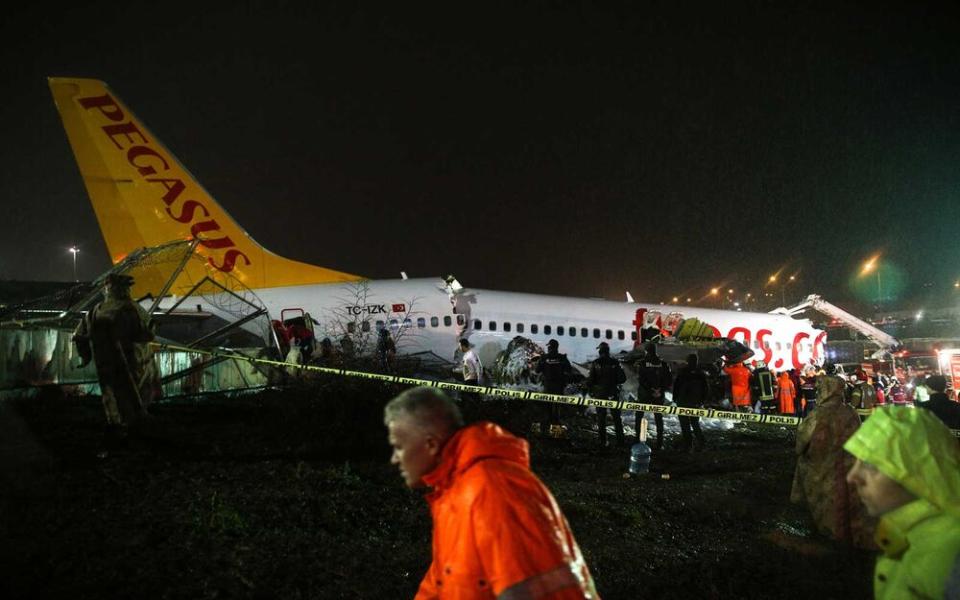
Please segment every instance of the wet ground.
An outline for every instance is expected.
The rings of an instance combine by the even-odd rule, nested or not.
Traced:
[[[406,490],[389,460],[380,408],[397,390],[367,382],[319,381],[312,387],[229,398],[214,396],[155,405],[153,421],[123,449],[99,460],[102,414],[97,397],[74,397],[49,388],[30,400],[0,401],[0,598],[411,598],[430,559],[430,521],[420,494]],[[651,474],[625,479],[628,449],[598,450],[591,418],[570,413],[569,440],[531,438],[534,469],[553,491],[570,522],[604,598],[869,598],[873,555],[838,547],[811,532],[805,511],[788,503],[793,467],[791,430],[738,424],[733,430],[708,432],[708,450],[684,454],[668,448],[654,456]],[[468,419],[489,418],[524,436],[539,406],[493,401],[466,408]]]

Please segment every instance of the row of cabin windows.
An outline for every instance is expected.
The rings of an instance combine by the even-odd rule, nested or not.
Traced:
[[[525,323],[502,322],[502,331],[508,332],[525,333]],[[578,329],[575,327],[555,326],[555,336],[563,336],[578,337]],[[607,329],[602,331],[602,338],[610,339],[626,340],[625,330],[613,330]],[[428,325],[425,317],[420,317],[415,320],[417,328],[424,328]],[[554,335],[554,328],[550,325],[543,325],[543,335]],[[579,337],[590,337],[591,331],[582,326],[579,330]],[[434,316],[430,318],[430,327],[440,327],[440,318]],[[360,330],[364,332],[370,332],[370,323],[363,320],[360,324]],[[443,325],[447,327],[452,326],[453,318],[447,314],[443,319]],[[487,330],[496,332],[499,324],[495,321],[489,321]],[[601,339],[601,332],[600,328],[593,328],[591,336],[597,339]],[[483,330],[483,322],[477,318],[474,322],[474,330]],[[535,324],[530,324],[530,334],[539,334],[539,326]],[[465,322],[464,315],[458,314],[456,318],[457,325],[462,326]],[[391,319],[388,324],[392,328],[397,328],[401,323],[396,319]],[[386,321],[378,320],[375,327],[378,331],[386,326]],[[356,323],[352,322],[348,324],[348,332],[352,333],[356,332]],[[413,321],[408,318],[403,320],[403,327],[413,327]],[[773,346],[776,350],[781,350],[784,346],[781,342],[775,342]],[[754,349],[760,349],[762,343],[758,340],[753,340]],[[771,343],[764,340],[763,349],[771,349]],[[636,340],[636,331],[630,331],[630,340]],[[785,349],[792,350],[792,342],[785,342]],[[812,344],[807,344],[806,350],[812,350]],[[799,348],[804,350],[804,345],[800,343]]]
[[[584,327],[579,328],[573,327],[544,325],[542,329],[543,335],[549,335],[578,337],[591,337],[591,330]],[[615,330],[607,329],[602,331],[595,327],[592,331],[592,337],[599,339],[603,337],[608,340],[612,339],[625,340],[627,336],[625,330]],[[499,324],[503,332],[525,333],[525,323],[519,323],[503,322]],[[495,321],[488,321],[487,331],[498,331],[498,323]],[[483,330],[483,322],[477,318],[473,323],[473,329],[477,331]],[[530,334],[540,334],[540,328],[538,324],[530,324]],[[636,332],[630,331],[630,340],[636,340]]]
[[[427,327],[427,319],[423,317],[416,318],[416,327],[423,328]],[[363,332],[369,332],[371,328],[369,321],[361,321],[359,329]],[[440,318],[434,316],[429,319],[430,327],[440,327]],[[453,322],[452,316],[447,315],[442,318],[444,327],[450,327]],[[402,320],[402,326],[405,328],[413,327],[414,323],[413,319],[408,318]],[[387,321],[379,320],[375,323],[377,332],[387,326]],[[401,325],[401,321],[392,318],[389,322],[389,327],[395,329]],[[357,330],[357,325],[354,321],[347,324],[348,332],[353,333]],[[456,315],[456,323],[461,326],[465,323],[464,315]]]

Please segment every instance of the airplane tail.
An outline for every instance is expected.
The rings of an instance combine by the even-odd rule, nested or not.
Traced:
[[[251,238],[103,82],[91,79],[49,78],[49,84],[114,265],[137,248],[160,245],[175,240],[196,238],[201,240],[198,250],[206,259],[205,268],[231,274],[251,289],[359,280],[361,277],[284,258],[266,250]]]

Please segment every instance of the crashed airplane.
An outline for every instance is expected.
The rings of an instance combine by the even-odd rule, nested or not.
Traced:
[[[164,273],[137,279],[134,297],[162,287],[168,303],[189,292],[190,283],[211,273],[230,274],[255,294],[274,320],[289,310],[310,318],[317,339],[353,337],[369,350],[380,328],[389,328],[396,340],[399,354],[431,354],[445,361],[454,361],[458,338],[469,337],[485,364],[491,365],[517,335],[541,347],[554,338],[573,362],[583,365],[597,356],[597,343],[605,340],[613,353],[632,351],[644,328],[655,328],[664,336],[672,336],[686,319],[696,318],[708,325],[710,336],[740,341],[774,369],[798,368],[823,361],[826,334],[806,320],[783,315],[575,298],[462,287],[455,278],[377,280],[279,257],[254,241],[103,82],[91,79],[51,78],[49,84],[111,258],[115,264],[140,248],[156,247],[175,240],[200,240],[196,250],[206,260],[189,262],[174,286],[163,284]],[[197,311],[215,309],[197,305]]]

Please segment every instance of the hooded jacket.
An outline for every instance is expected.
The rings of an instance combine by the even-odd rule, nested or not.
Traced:
[[[895,406],[876,410],[843,447],[859,459],[872,465],[918,498],[882,515],[875,538],[882,551],[875,568],[874,587],[876,599],[941,598],[960,598],[960,445],[939,419],[929,411]]]
[[[528,442],[510,434],[492,422],[481,422],[463,428],[452,437],[443,448],[439,465],[422,479],[434,490],[427,497],[433,519],[433,560],[418,590],[417,599],[453,599],[512,598],[557,600],[597,598],[592,578],[567,522],[551,493],[529,468]]]
[[[835,376],[817,376],[816,385],[818,406],[802,421],[798,429],[796,443],[797,463],[790,500],[796,504],[806,504],[819,531],[837,540],[863,548],[874,548],[872,540],[875,521],[866,514],[854,489],[846,481],[847,474],[855,460],[843,450],[843,443],[860,427],[860,420],[855,410],[844,402],[844,382]]]

